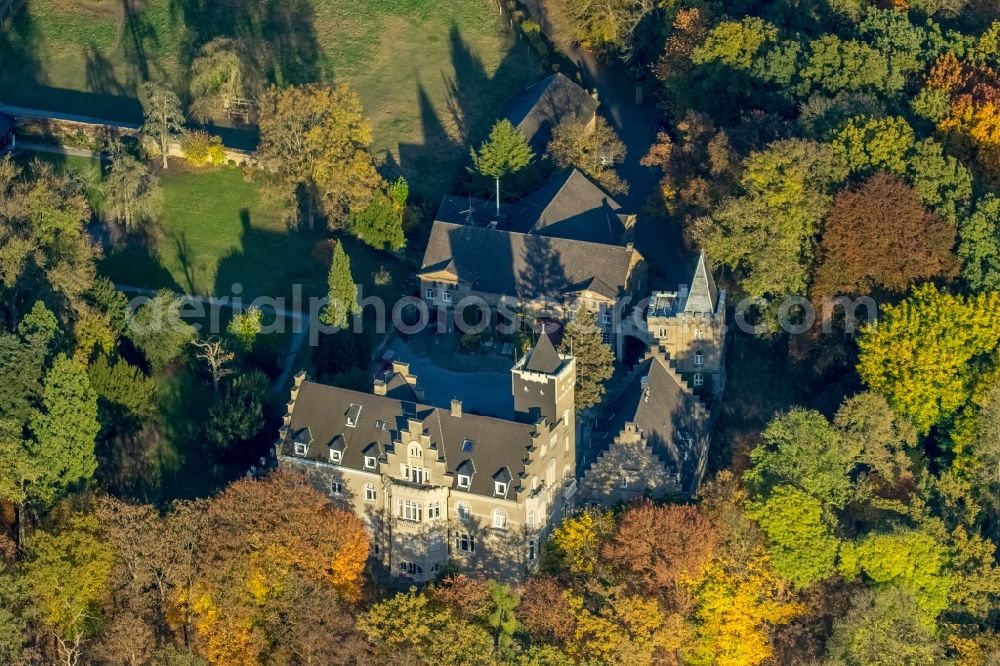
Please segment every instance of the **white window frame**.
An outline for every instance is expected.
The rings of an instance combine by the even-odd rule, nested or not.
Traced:
[[[602,321],[605,326],[612,324],[612,314],[608,312],[604,312],[602,315]]]
[[[343,485],[342,481],[338,480],[331,480],[331,495],[335,497],[343,497]]]
[[[365,492],[365,502],[370,503],[374,503],[377,499],[377,491],[373,483],[367,483],[364,488]]]
[[[457,533],[455,542],[457,551],[471,553],[475,553],[475,537],[473,534],[465,533]]]
[[[457,487],[461,489],[469,489],[471,484],[471,477],[467,475],[459,474],[457,477]]]
[[[308,444],[300,442],[294,442],[294,449],[295,455],[299,456],[303,456],[307,455],[308,449]]]
[[[622,474],[620,480],[620,488],[625,489],[629,489],[629,479],[626,474]]]
[[[535,527],[536,523],[536,512],[533,510],[528,510],[527,512],[526,523],[527,527]]]
[[[440,501],[434,501],[429,503],[428,502],[427,512],[427,516],[428,520],[437,519],[441,518],[441,505]]]
[[[450,290],[444,289],[446,290],[442,290],[442,296],[441,300],[446,303],[452,302],[452,294]]]
[[[377,458],[373,456],[365,456],[364,465],[366,469],[375,469],[377,465]]]
[[[508,484],[505,482],[495,481],[494,484],[495,485],[494,492],[496,496],[506,497],[508,489]]]
[[[698,367],[702,367],[704,364],[704,353],[699,350],[695,352],[694,357],[694,366]]]
[[[456,511],[457,515],[460,520],[468,520],[471,516],[471,509],[470,505],[464,502],[458,502],[456,506]]]
[[[435,300],[436,296],[436,291],[433,289],[426,289],[425,292],[425,300]]]
[[[330,462],[334,464],[341,464],[343,457],[343,452],[336,450],[330,450]]]
[[[704,377],[702,373],[695,373],[693,377],[693,383],[692,381],[694,387],[699,387],[703,386],[704,382]]]
[[[528,561],[532,561],[536,559],[537,553],[537,540],[533,538],[528,540],[528,550],[527,557]]]
[[[500,508],[495,508],[492,513],[493,523],[493,529],[506,530],[508,525],[507,518],[507,514],[505,510]]]
[[[414,500],[404,499],[397,499],[397,515],[399,519],[410,522],[422,522],[422,517],[423,509],[422,505]]]

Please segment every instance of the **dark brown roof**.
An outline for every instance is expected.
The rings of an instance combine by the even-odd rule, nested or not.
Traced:
[[[534,348],[530,352],[525,364],[525,370],[546,374],[555,374],[559,369],[563,362],[556,351],[549,337],[546,333],[542,332],[539,336]]]
[[[508,106],[503,115],[511,121],[522,132],[534,149],[538,152],[543,152],[551,137],[552,128],[565,118],[573,117],[585,124],[592,119],[599,104],[588,92],[561,73],[557,73],[525,89],[522,94]]]
[[[514,220],[517,226],[510,226],[514,230],[549,236],[616,245],[621,243],[626,230],[625,223],[627,216],[623,213],[620,205],[610,195],[574,167],[551,178],[537,191],[523,201],[525,212]]]
[[[647,435],[649,443],[660,457],[681,473],[681,484],[687,488],[691,479],[696,476],[702,453],[702,441],[708,435],[709,413],[703,404],[659,356],[645,360],[643,370],[618,398],[608,405],[597,428],[608,435],[608,441],[618,434],[628,422],[634,422]]]
[[[343,453],[341,466],[364,471],[365,450],[370,455],[377,451],[381,460],[382,453],[392,449],[400,431],[406,431],[408,418],[419,420],[430,439],[430,449],[446,464],[454,485],[456,469],[469,461],[476,471],[472,476],[470,492],[487,496],[494,495],[493,476],[505,469],[514,476],[514,485],[524,470],[523,462],[527,457],[534,425],[465,413],[459,417],[452,416],[450,410],[306,381],[300,387],[295,401],[289,428],[290,434],[282,444],[282,455],[294,456],[294,439],[310,441],[305,458],[329,464],[331,444]],[[358,412],[356,425],[350,428],[346,421],[347,413]],[[474,441],[471,454],[462,451],[466,439]]]
[[[643,260],[638,252],[631,248],[434,221],[420,271],[424,274],[451,269],[460,281],[467,282],[477,291],[518,297],[531,300],[589,289],[612,299],[627,291],[630,266]]]

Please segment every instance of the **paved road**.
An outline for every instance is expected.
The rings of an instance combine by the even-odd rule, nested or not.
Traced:
[[[17,143],[17,149],[22,151],[41,152],[62,155],[66,155],[96,159],[105,159],[104,153],[95,152],[85,149],[38,143],[19,141]]]
[[[15,106],[0,103],[0,111],[10,115],[37,118],[47,118],[81,123],[114,127],[126,130],[138,131],[141,125],[110,120],[88,116]]]
[[[434,406],[449,407],[451,399],[458,398],[463,402],[463,411],[471,411],[501,418],[511,418],[513,414],[513,399],[510,374],[506,372],[459,372],[448,370],[437,365],[425,355],[413,351],[404,341],[396,337],[387,348],[395,352],[395,359],[409,363],[411,373],[416,375],[419,386],[424,390],[426,402]]]

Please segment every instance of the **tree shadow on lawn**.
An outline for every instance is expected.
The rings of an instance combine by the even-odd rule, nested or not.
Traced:
[[[482,59],[477,56],[462,35],[459,26],[452,24],[449,33],[454,79],[443,74],[449,95],[448,104],[449,119],[443,119],[434,108],[423,84],[417,81],[417,96],[420,112],[423,140],[421,144],[400,144],[398,170],[410,181],[413,192],[433,203],[453,185],[467,163],[469,147],[486,134],[499,116],[508,98],[517,94],[533,79],[539,67],[529,51],[518,44],[513,44],[492,76],[487,71]],[[497,89],[507,92],[506,96],[496,97]],[[448,124],[456,128],[449,133]]]
[[[235,40],[245,60],[265,80],[281,85],[327,81],[332,79],[332,72],[321,53],[315,27],[315,11],[311,0],[171,0],[171,13],[183,23],[187,33],[180,56],[183,69],[188,69],[204,44],[220,36]]]

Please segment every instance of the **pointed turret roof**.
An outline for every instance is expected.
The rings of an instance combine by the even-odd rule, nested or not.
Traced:
[[[547,374],[553,374],[558,370],[562,363],[562,361],[555,349],[549,337],[543,330],[543,331],[529,355],[525,364],[525,369],[529,371]]]
[[[701,252],[691,283],[690,290],[684,305],[684,312],[693,313],[715,313],[718,302],[718,291],[708,262],[705,253]]]

